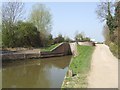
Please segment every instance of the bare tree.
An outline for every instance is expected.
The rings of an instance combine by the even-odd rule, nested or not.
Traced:
[[[116,27],[115,22],[114,15],[115,7],[115,3],[114,2],[110,2],[109,0],[108,1],[99,3],[98,7],[97,7],[96,11],[98,18],[102,21],[106,21],[106,23],[108,27],[110,32],[109,31],[110,36],[110,40],[112,40],[112,37],[114,36],[112,36]]]
[[[8,24],[14,24],[19,20],[21,19],[23,15],[23,11],[24,3],[20,2],[6,2],[2,4],[2,20],[3,24],[8,23],[6,24],[10,23]]]
[[[16,27],[15,26],[18,20],[20,20],[22,18],[23,14],[22,12],[23,12],[24,3],[20,2],[6,2],[2,4],[2,37],[3,45],[7,45],[9,47],[14,47],[14,45],[16,41]]]
[[[107,1],[105,2],[100,2],[97,6],[96,12],[98,17],[101,21],[105,21],[108,17],[108,16],[112,16],[112,15],[114,11],[115,4],[111,2]]]

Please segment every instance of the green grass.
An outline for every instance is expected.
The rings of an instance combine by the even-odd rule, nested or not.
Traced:
[[[91,60],[92,55],[94,48],[93,46],[84,46],[78,45],[77,48],[78,52],[78,56],[72,58],[72,63],[70,64],[70,68],[73,72],[75,74],[88,72],[90,68]]]
[[[78,55],[78,56],[72,58],[72,61],[69,67],[70,70],[72,70],[72,72],[75,76],[73,77],[69,76],[66,78],[65,78],[64,82],[69,82],[68,86],[67,84],[62,85],[62,88],[87,88],[88,83],[87,82],[87,76],[90,69],[91,61],[92,54],[94,50],[94,47],[92,46],[83,46],[77,45]]]
[[[114,56],[115,56],[120,59],[120,53],[119,52],[120,50],[118,45],[112,42],[109,44],[110,49]]]
[[[95,47],[93,46],[87,46],[77,45],[77,47],[78,55],[75,57],[73,57],[71,63],[69,67],[69,70],[72,70],[72,74],[76,75],[74,77],[72,76],[66,76],[65,80],[64,81],[64,85],[63,83],[62,88],[87,88],[88,83],[87,82],[87,78],[90,68],[91,64],[91,60],[93,52]],[[69,82],[69,84],[65,83],[68,82]]]
[[[41,51],[50,51],[54,48],[60,44],[60,43],[52,45],[50,47],[46,47],[41,49]]]

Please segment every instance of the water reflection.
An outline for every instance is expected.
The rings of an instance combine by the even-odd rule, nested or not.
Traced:
[[[6,65],[2,67],[4,67],[2,73],[2,82],[3,88],[60,88],[66,72],[68,68],[69,63],[71,58],[71,56],[67,56],[63,57],[49,58],[38,60],[32,60],[18,61],[9,63]]]

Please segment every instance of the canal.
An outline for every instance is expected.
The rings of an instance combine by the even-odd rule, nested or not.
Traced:
[[[3,63],[2,72],[2,88],[60,88],[64,79],[66,73],[68,69],[69,64],[71,59],[71,56],[66,56],[62,57],[56,57],[50,58],[27,60],[19,60],[10,62],[5,64],[6,63]]]

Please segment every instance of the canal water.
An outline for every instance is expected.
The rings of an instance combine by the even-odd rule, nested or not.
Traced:
[[[63,56],[65,57],[60,57],[48,58],[42,59],[26,60],[22,60],[14,61],[13,63],[13,61],[6,64],[3,64],[2,73],[2,88],[60,88],[64,79],[66,73],[68,69],[69,64],[71,59],[71,56]]]

